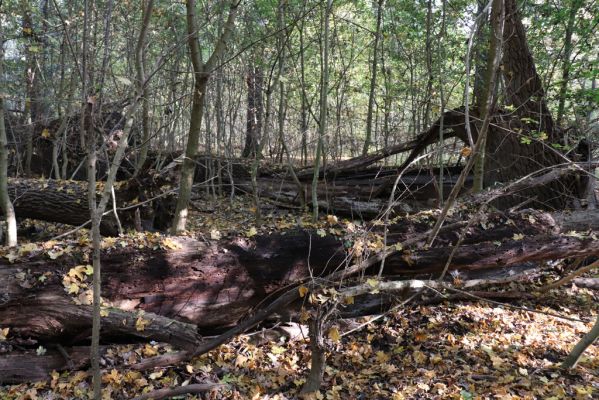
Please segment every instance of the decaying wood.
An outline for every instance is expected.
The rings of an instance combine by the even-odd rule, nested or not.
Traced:
[[[29,218],[78,226],[87,222],[90,217],[87,198],[87,188],[85,183],[77,181],[63,180],[43,180],[18,178],[9,180],[8,189],[18,218]],[[150,199],[160,192],[160,188],[165,182],[161,179],[156,179],[150,175],[144,177],[122,182],[115,189],[116,199],[118,207],[131,205]],[[161,198],[153,202],[146,203],[141,207],[143,219],[147,221],[150,226],[161,228],[164,221],[169,219],[169,211],[162,206],[167,199]],[[113,214],[108,214],[102,219],[101,230],[104,235],[111,236],[118,235],[117,222]],[[135,207],[119,212],[120,221],[128,228],[134,228],[134,219]],[[100,187],[97,195],[101,193]]]
[[[33,382],[48,379],[50,372],[68,369],[80,369],[89,364],[90,351],[88,346],[76,346],[64,349],[64,354],[56,348],[56,346],[46,348],[45,354],[37,354],[36,349],[30,350],[19,350],[15,349],[9,353],[0,354],[0,383],[9,384],[13,384],[25,382]],[[102,352],[106,349],[103,345]],[[66,365],[70,362],[70,368]],[[68,360],[64,357],[68,356]]]
[[[179,248],[156,250],[129,247],[105,250],[103,261],[103,298],[122,310],[111,310],[103,320],[104,338],[126,336],[169,342],[193,355],[197,350],[215,345],[211,342],[202,343],[199,333],[208,333],[234,326],[233,334],[240,333],[299,298],[296,284],[311,276],[327,275],[327,279],[336,280],[370,268],[377,272],[381,256],[376,254],[365,261],[343,269],[353,261],[341,239],[330,235],[321,236],[312,230],[294,230],[286,233],[204,242],[188,238],[176,238]],[[27,338],[35,343],[55,341],[70,345],[86,339],[91,325],[89,306],[77,306],[62,285],[62,276],[81,261],[69,255],[53,260],[40,253],[11,264],[6,261],[0,261],[0,291],[3,295],[0,313],[3,328],[8,327],[14,338]],[[485,222],[486,229],[478,227],[467,233],[466,239],[455,254],[450,269],[469,271],[521,264],[526,262],[571,257],[599,255],[599,243],[589,235],[562,235],[558,222],[549,214],[530,212],[505,216],[498,214]],[[423,243],[430,225],[425,219],[413,222],[408,219],[390,227],[389,244],[384,273],[399,278],[430,277],[442,270],[455,240],[455,233],[449,224],[439,233],[438,247],[418,248]],[[275,308],[261,308],[251,318],[253,308],[265,306],[275,299]],[[141,332],[136,324],[139,318],[149,321]],[[398,250],[392,246],[400,241],[405,250]],[[513,238],[524,231],[528,236]],[[142,310],[147,313],[141,316],[136,313]],[[561,214],[561,221],[568,220]]]

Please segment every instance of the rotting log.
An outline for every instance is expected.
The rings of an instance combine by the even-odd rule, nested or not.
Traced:
[[[9,179],[8,189],[16,214],[18,218],[28,218],[79,226],[89,221],[90,213],[88,208],[87,187],[84,182],[67,180],[19,179]],[[152,198],[160,192],[160,186],[165,183],[150,176],[121,182],[115,186],[116,203],[118,207],[126,206]],[[142,219],[148,222],[149,227],[161,228],[163,218],[169,220],[169,211],[161,204],[167,199],[161,198],[152,203],[147,203],[140,207]],[[101,226],[102,235],[113,236],[118,235],[117,222],[113,213],[108,213],[103,219]],[[118,212],[120,221],[126,229],[134,227],[134,219],[135,207]],[[99,186],[98,195],[102,192]]]
[[[295,230],[289,232],[207,242],[183,237],[169,239],[169,245],[156,250],[151,244],[121,246],[105,249],[103,256],[103,296],[114,308],[103,320],[103,338],[107,341],[124,338],[163,341],[185,350],[193,349],[204,334],[211,334],[236,325],[277,298],[282,293],[310,276],[323,276],[353,263],[346,244],[350,240],[358,241],[358,237],[321,236],[315,231]],[[88,306],[77,305],[63,285],[63,278],[70,268],[81,263],[81,253],[74,251],[53,260],[40,251],[11,263],[4,259],[0,260],[0,320],[3,328],[9,328],[9,343],[33,346],[49,343],[60,343],[67,347],[86,343],[91,325],[91,311]],[[504,216],[497,214],[469,230],[449,265],[449,270],[474,271],[483,276],[484,271],[527,263],[560,258],[599,255],[599,241],[593,240],[591,235],[562,235],[560,223],[568,227],[564,214],[557,220],[549,214],[530,212]],[[431,224],[425,218],[390,225],[389,244],[411,241],[413,246],[393,252],[386,258],[384,273],[394,279],[436,276],[443,270],[456,240],[456,230],[461,231],[467,224],[457,221],[441,231],[435,247],[426,250],[415,237],[423,237],[422,243]],[[356,309],[370,312],[385,305],[381,302],[356,299]],[[378,273],[378,264],[374,263],[368,273]],[[352,307],[347,307],[343,312],[352,316]],[[138,318],[142,318],[143,330],[139,329]],[[575,220],[581,217],[575,212],[571,219]]]
[[[311,275],[320,276],[353,262],[346,243],[357,242],[361,237],[322,236],[311,230],[295,230],[287,232],[245,238],[241,237],[208,242],[176,237],[177,248],[163,248],[155,250],[148,244],[105,249],[103,256],[103,296],[113,305],[127,311],[142,310],[196,325],[203,332],[234,325],[253,308],[282,289]],[[599,254],[599,242],[586,235],[561,235],[558,223],[548,214],[537,213],[528,218],[523,214],[486,220],[487,228],[476,227],[469,230],[450,264],[449,269],[476,270],[567,257]],[[58,303],[61,296],[69,301],[61,278],[74,266],[82,263],[75,250],[55,260],[51,259],[43,252],[11,264],[5,259],[0,260],[0,290],[4,300],[0,307],[0,321],[9,325],[14,324],[14,333],[37,338],[56,337],[68,333],[73,336],[89,322],[82,316],[82,325],[57,327],[40,318],[47,307],[52,321],[59,320],[58,307],[41,303]],[[385,263],[385,273],[405,277],[421,274],[437,274],[442,271],[459,233],[448,224],[448,229],[441,232],[434,248],[426,249],[420,243],[388,256]],[[390,227],[389,245],[411,240],[429,231],[430,222],[406,220]],[[40,324],[27,323],[28,315]],[[43,296],[51,296],[54,300],[45,302]],[[522,235],[520,240],[514,239],[514,235]]]
[[[16,384],[24,382],[32,382],[50,379],[50,372],[68,369],[79,369],[83,368],[89,364],[90,350],[88,346],[76,346],[69,348],[60,348],[56,346],[48,348],[44,354],[37,354],[36,350],[15,350],[6,354],[0,354],[0,383],[7,384]],[[106,347],[101,345],[101,352],[104,353]]]

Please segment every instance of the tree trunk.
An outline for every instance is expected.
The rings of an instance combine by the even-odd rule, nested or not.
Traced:
[[[262,97],[263,89],[263,76],[262,69],[255,65],[251,65],[246,78],[247,90],[247,105],[246,128],[245,145],[241,156],[245,158],[252,157],[261,157],[257,152],[259,145],[263,121],[263,101]]]
[[[13,179],[8,179],[8,194],[15,199],[13,203],[15,213],[18,218],[29,218],[78,226],[90,221],[89,210],[87,203],[88,192],[83,182],[50,180],[46,181],[35,179]],[[118,185],[116,189],[116,203],[119,208],[134,206],[135,202],[148,200],[161,193],[159,187],[165,181],[155,181],[150,177],[144,177],[143,179],[127,181]],[[157,202],[168,201],[168,198],[163,197],[140,206],[142,218],[147,228],[165,229],[170,220],[168,206],[164,209],[164,203],[159,207]],[[114,236],[118,234],[117,223],[111,213],[104,218],[100,227],[102,234],[108,236]],[[127,210],[119,211],[119,216],[124,226],[130,228],[134,227],[134,207]],[[160,215],[154,213],[155,206],[163,209],[166,214]],[[104,183],[99,183],[95,193],[101,193]]]
[[[595,323],[591,330],[578,342],[571,352],[563,362],[562,364],[562,368],[574,368],[578,362],[583,353],[588,347],[594,343],[599,336],[599,315],[598,315]]]
[[[323,4],[322,19],[323,31],[321,60],[321,76],[320,99],[320,104],[318,140],[314,163],[314,168],[311,189],[312,211],[312,220],[315,222],[318,218],[318,199],[317,192],[319,172],[321,164],[321,158],[324,151],[324,136],[326,133],[327,123],[329,67],[328,63],[329,55],[329,22],[332,5],[332,0],[328,0]]]
[[[13,247],[17,245],[17,229],[15,212],[8,191],[7,183],[8,179],[8,153],[7,138],[4,115],[4,95],[0,93],[0,205],[5,217],[7,228],[7,235],[6,246]],[[4,50],[3,46],[4,40],[4,32],[1,18],[0,20],[0,82],[4,83]]]
[[[145,58],[145,44],[147,33],[149,27],[153,9],[153,4],[154,0],[147,0],[144,7],[142,3],[142,23],[135,51],[135,63],[137,75],[137,90],[142,100],[142,114],[141,118],[142,132],[142,140],[138,162],[136,168],[136,175],[145,164],[150,145],[149,106],[149,101],[146,87]]]
[[[485,169],[485,183],[492,186],[495,182],[507,182],[545,168],[564,162],[564,159],[551,145],[561,143],[561,132],[555,128],[545,100],[545,94],[526,40],[525,32],[515,0],[505,0],[506,18],[503,40],[503,66],[502,70],[506,91],[506,103],[515,110],[516,117],[508,121],[498,121],[499,126],[492,126],[487,139]],[[504,200],[502,207],[511,206],[532,198],[534,206],[546,208],[563,208],[572,200],[571,196],[578,196],[572,182],[560,181],[532,191],[521,193],[510,201]]]
[[[367,155],[370,147],[372,131],[373,113],[375,98],[378,64],[378,54],[379,42],[381,34],[381,26],[383,11],[384,0],[378,0],[377,7],[377,12],[375,37],[373,51],[371,69],[371,76],[369,96],[367,113],[366,128],[366,135],[364,145],[362,151],[362,155]]]
[[[577,13],[583,2],[582,0],[572,0],[570,6],[570,11],[568,17],[564,42],[564,50],[562,62],[562,79],[559,87],[557,116],[556,123],[558,127],[562,126],[564,116],[566,99],[572,61],[571,59],[573,47],[572,38]]]
[[[239,3],[234,1],[230,3],[229,13],[221,34],[208,61],[204,64],[201,57],[201,50],[198,43],[199,37],[196,22],[195,0],[186,1],[187,13],[188,45],[194,73],[194,86],[191,115],[190,126],[179,185],[178,199],[172,226],[172,232],[177,233],[184,231],[186,227],[188,212],[188,208],[192,190],[195,167],[194,159],[197,154],[199,141],[206,90],[209,78],[217,64],[232,33]]]

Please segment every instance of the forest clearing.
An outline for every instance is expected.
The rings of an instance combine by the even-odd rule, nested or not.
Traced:
[[[599,4],[590,0],[516,0],[228,1],[0,0],[0,379],[0,399],[461,399],[593,399],[599,395],[599,238],[599,88]]]

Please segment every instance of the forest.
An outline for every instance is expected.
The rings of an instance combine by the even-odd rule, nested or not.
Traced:
[[[460,399],[590,399],[599,397],[599,186],[599,2],[589,0],[0,0],[0,400],[75,399]]]

